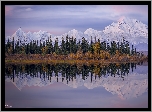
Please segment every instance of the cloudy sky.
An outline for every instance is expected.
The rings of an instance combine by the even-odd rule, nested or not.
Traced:
[[[101,31],[102,30],[113,22],[116,22],[123,17],[127,17],[140,20],[142,22],[147,25],[148,25],[148,5],[6,5],[5,8],[5,36],[10,36],[20,27],[21,27],[23,31],[27,32],[29,31],[34,32],[38,32],[39,30],[46,31],[47,31],[52,34],[57,35],[61,35],[73,29],[84,32],[86,29],[91,28]]]

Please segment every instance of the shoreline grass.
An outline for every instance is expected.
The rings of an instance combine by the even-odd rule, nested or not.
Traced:
[[[133,61],[129,60],[131,61],[121,61],[107,60],[77,60],[73,59],[59,60],[48,60],[50,59],[46,60],[47,59],[43,60],[36,60],[38,59],[34,60],[30,60],[18,59],[19,60],[11,59],[5,59],[5,64],[40,64],[44,63],[49,64],[55,64],[59,63],[60,64],[64,63],[71,64],[83,64],[87,65],[96,64],[101,64],[105,65],[103,64],[118,63],[138,63],[143,61],[145,60],[140,60],[136,61],[138,60]]]
[[[87,65],[96,64],[100,64],[102,65],[112,63],[138,63],[143,61],[147,61],[148,63],[148,57],[144,56],[145,57],[138,57],[132,56],[128,57],[125,55],[116,57],[116,56],[106,59],[99,59],[95,57],[95,58],[90,59],[84,55],[85,56],[81,56],[81,58],[71,57],[64,55],[66,56],[58,55],[42,55],[34,54],[30,55],[16,54],[14,55],[7,55],[5,58],[5,64],[39,64],[43,63],[50,64],[65,63],[70,64],[83,64]]]

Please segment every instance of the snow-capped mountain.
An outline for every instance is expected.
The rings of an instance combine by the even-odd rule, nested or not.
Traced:
[[[11,42],[14,36],[15,41],[20,40],[21,40],[22,43],[28,43],[33,40],[41,40],[41,42],[46,41],[50,36],[53,38],[51,38],[54,44],[56,38],[58,38],[60,44],[62,40],[62,36],[65,40],[67,35],[70,37],[76,38],[77,40],[77,42],[83,38],[81,37],[84,37],[90,42],[92,35],[92,40],[95,41],[95,36],[97,41],[97,39],[100,39],[102,41],[107,41],[105,42],[114,41],[122,41],[123,37],[128,41],[132,44],[138,47],[138,45],[142,46],[142,50],[144,51],[148,51],[148,26],[139,21],[139,20],[127,18],[128,17],[124,17],[124,18],[118,21],[119,22],[114,22],[110,25],[106,27],[105,28],[104,30],[100,31],[95,30],[91,28],[90,28],[83,32],[79,31],[78,31],[74,29],[66,33],[59,36],[56,36],[46,31],[41,31],[32,33],[30,32],[26,33],[20,28],[11,36],[7,36],[5,39],[5,43],[6,41],[7,43],[8,37]],[[138,48],[137,50],[139,50]]]
[[[54,83],[55,82],[57,82],[57,79],[58,78],[58,82],[60,82],[68,86],[73,88],[77,88],[81,86],[85,86],[86,88],[91,89],[98,87],[102,87],[106,89],[106,90],[114,95],[118,95],[121,99],[129,99],[135,97],[137,97],[148,91],[148,73],[144,74],[134,73],[129,73],[128,76],[124,76],[124,80],[122,80],[122,78],[117,75],[116,77],[109,76],[107,77],[98,78],[98,76],[95,80],[95,75],[93,75],[92,79],[92,83],[91,80],[91,73],[89,73],[89,76],[84,80],[82,79],[82,75],[77,75],[75,80],[75,78],[74,77],[72,82],[72,80],[68,81],[68,84],[66,79],[62,80],[62,75],[58,73],[58,77],[57,77],[53,74],[52,73],[51,81],[50,83],[50,78],[46,77],[40,77],[40,74],[38,74],[39,76],[33,78],[32,76],[28,75],[26,77],[22,78],[24,76],[19,75],[18,77],[16,76],[14,76],[14,81],[13,83],[12,79],[5,77],[5,81],[10,82],[12,82],[20,91],[24,86],[28,85],[29,87],[32,86],[38,86],[40,87],[47,86]]]
[[[148,43],[148,26],[139,21],[135,19],[130,19],[126,17],[125,16],[122,20],[117,22],[118,23],[113,23],[110,25],[104,28],[106,29],[103,30],[104,33],[104,37],[108,38],[109,40],[113,40],[118,41],[116,40],[123,39],[119,37],[123,37],[131,43],[135,45],[136,45],[140,43]]]
[[[13,40],[13,36],[14,38],[15,44],[18,40],[22,42],[20,43],[25,43],[25,44],[29,43],[34,40],[36,40],[40,41],[41,39],[41,42],[45,41],[51,36],[55,37],[46,31],[42,31],[40,30],[39,32],[35,32],[33,33],[29,31],[30,32],[26,33],[20,28],[11,36],[7,36],[5,40],[5,42],[7,42],[9,38],[9,41],[12,41]]]

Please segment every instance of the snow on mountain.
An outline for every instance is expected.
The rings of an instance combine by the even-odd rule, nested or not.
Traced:
[[[136,45],[142,42],[148,44],[148,26],[139,21],[135,19],[131,19],[126,17],[125,16],[122,20],[117,22],[118,23],[113,23],[110,25],[104,28],[106,29],[103,30],[104,34],[104,38],[105,37],[111,41],[113,40],[118,41],[122,39],[123,39],[123,37],[132,44]]]
[[[100,31],[95,30],[91,28],[87,29],[84,33],[88,38],[90,42],[91,40],[91,35],[92,37],[92,41],[94,41],[95,43],[95,38],[96,36],[96,41],[99,39],[102,40],[102,32]]]
[[[39,32],[35,32],[33,33],[29,31],[30,32],[26,33],[23,31],[22,30],[20,27],[12,36],[8,36],[5,38],[5,42],[7,42],[9,38],[9,41],[13,41],[13,36],[14,38],[15,44],[17,41],[21,41],[21,43],[25,43],[25,44],[29,43],[34,40],[36,40],[40,41],[41,39],[41,42],[48,40],[48,39],[50,36],[53,37],[54,37],[54,36],[46,31],[42,31],[40,30]],[[55,42],[55,39],[51,39],[54,40]]]
[[[81,37],[84,37],[90,42],[92,35],[92,40],[95,41],[95,36],[97,41],[97,39],[100,39],[102,41],[107,41],[105,42],[114,41],[122,41],[123,37],[128,41],[132,44],[138,47],[138,43],[140,46],[143,42],[145,45],[138,48],[139,49],[145,50],[148,51],[147,47],[146,47],[148,43],[148,26],[144,24],[138,20],[134,19],[131,19],[127,17],[123,17],[122,19],[117,22],[114,23],[114,22],[110,25],[106,27],[105,28],[103,31],[98,31],[91,28],[90,28],[83,32],[79,31],[78,31],[74,29],[66,33],[59,36],[57,36],[53,35],[46,31],[41,31],[32,33],[30,32],[26,33],[20,28],[11,36],[7,36],[5,39],[7,43],[8,39],[8,37],[11,42],[14,36],[15,41],[20,40],[23,42],[21,43],[28,43],[33,40],[41,40],[41,42],[46,41],[51,35],[51,38],[54,44],[56,38],[58,38],[59,44],[60,44],[62,40],[62,36],[65,40],[67,35],[71,38],[72,37],[77,39],[77,42],[83,38]]]
[[[78,31],[74,29],[70,31],[66,34],[65,32],[64,36],[67,36],[68,35],[71,39],[72,37],[78,39],[82,39],[83,35],[84,36],[82,32],[80,31]]]
[[[81,37],[85,37],[84,36],[83,32],[79,31],[75,29],[72,30],[67,33],[60,35],[62,36],[57,36],[59,37],[59,41],[63,39],[61,38],[63,37],[65,41],[66,39],[67,34],[68,36],[68,37],[72,38],[73,36],[74,40],[76,37],[77,42],[83,38]]]

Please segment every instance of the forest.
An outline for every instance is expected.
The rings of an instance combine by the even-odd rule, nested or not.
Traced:
[[[21,39],[16,42],[15,43],[14,38],[13,36],[13,41],[9,41],[9,38],[6,44],[5,42],[5,62],[8,63],[35,63],[50,62],[55,63],[53,62],[62,63],[68,62],[77,63],[83,63],[87,61],[87,63],[91,63],[116,62],[123,62],[142,61],[147,60],[148,62],[148,55],[146,56],[142,53],[136,51],[136,47],[135,49],[133,45],[130,49],[129,42],[124,39],[124,36],[121,42],[117,42],[113,41],[108,43],[104,41],[101,41],[95,37],[94,42],[92,41],[92,37],[90,37],[92,42],[88,42],[83,36],[80,42],[80,40],[77,42],[76,38],[70,38],[67,34],[66,39],[65,41],[63,37],[62,36],[62,40],[60,45],[59,46],[58,38],[56,38],[54,45],[51,38],[51,36],[45,41],[42,42],[37,40],[34,40],[29,43],[22,43]]]

